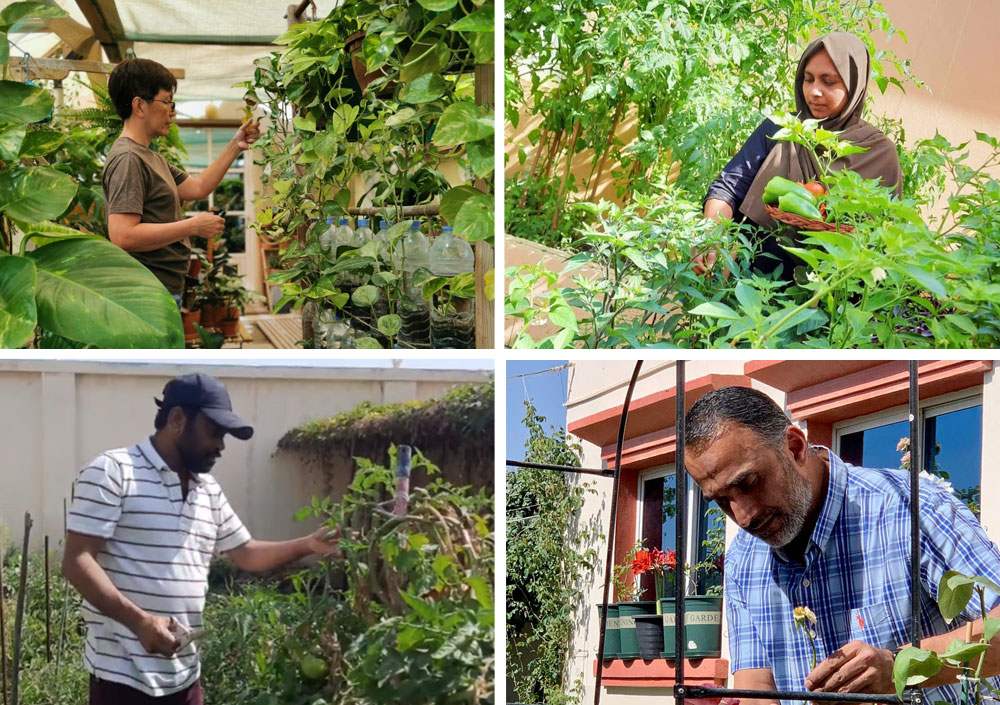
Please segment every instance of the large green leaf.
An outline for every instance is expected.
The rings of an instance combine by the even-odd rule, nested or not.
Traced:
[[[44,167],[9,169],[0,174],[0,212],[5,212],[12,219],[21,221],[34,222],[58,218],[66,211],[77,191],[77,185],[71,177],[56,170]]]
[[[494,234],[494,213],[492,203],[485,207],[480,199],[469,199],[461,207],[454,222],[454,228],[455,234],[465,238],[470,243],[482,240],[492,241]]]
[[[419,4],[427,10],[439,12],[449,10],[457,4],[457,0],[418,0]]]
[[[104,348],[179,348],[184,346],[184,334],[179,312],[173,298],[151,272],[124,251],[105,240],[72,239],[51,243],[28,254],[38,269],[37,293],[38,321],[40,326],[63,337]]]
[[[951,570],[945,572],[942,576],[939,583],[938,603],[942,616],[949,622],[962,612],[972,596],[975,580],[956,571]]]
[[[940,671],[942,664],[935,653],[910,646],[901,650],[894,663],[893,676],[897,696],[901,698],[904,687],[919,684],[934,676]]]
[[[450,189],[442,195],[440,207],[440,215],[446,222],[454,224],[459,211],[464,203],[471,198],[483,200],[490,198],[481,191],[470,185],[461,185]],[[485,202],[481,205],[485,207],[490,204]]]
[[[433,138],[434,143],[439,146],[454,146],[491,137],[494,133],[494,118],[493,114],[472,102],[467,100],[454,103],[445,109],[438,121]]]
[[[387,314],[377,318],[377,327],[380,332],[387,336],[395,336],[401,328],[401,317],[395,314]]]
[[[401,101],[412,104],[427,103],[442,97],[447,92],[448,84],[438,73],[427,73],[414,79],[402,89],[399,96]]]
[[[944,660],[949,660],[956,663],[954,664],[967,663],[990,648],[989,643],[968,643],[960,639],[954,639],[949,645],[945,652],[938,656]]]
[[[466,35],[468,44],[473,53],[474,59],[477,64],[487,64],[493,60],[495,51],[494,42],[494,33],[477,32]]]
[[[20,124],[37,122],[46,118],[51,114],[54,102],[52,96],[43,88],[12,81],[0,81],[0,123],[13,123]]]
[[[364,285],[354,290],[351,297],[354,304],[363,307],[370,307],[378,300],[379,292],[375,286],[369,285]]]
[[[22,22],[26,20],[37,18],[43,19],[48,18],[58,18],[69,17],[66,12],[57,6],[41,2],[16,2],[9,5],[0,12],[0,31],[8,32]]]
[[[15,221],[15,225],[24,234],[19,251],[22,255],[27,252],[29,243],[34,243],[36,248],[58,240],[69,239],[91,239],[104,240],[105,238],[96,234],[82,232],[73,228],[46,221],[31,224]]]
[[[494,169],[494,147],[492,138],[468,143],[467,148],[467,153],[470,169],[477,178],[486,178]]]
[[[428,34],[415,42],[403,60],[400,70],[400,80],[404,83],[408,83],[425,74],[438,72],[447,65],[450,57],[450,50],[444,42],[439,34]]]
[[[705,302],[693,308],[688,312],[690,315],[705,316],[729,320],[737,320],[741,318],[741,315],[725,304],[718,302]]]
[[[35,158],[44,156],[53,152],[61,146],[67,139],[67,135],[55,130],[33,130],[27,133],[20,150],[20,158]]]
[[[494,9],[492,4],[490,4],[466,16],[449,26],[449,30],[467,32],[494,32]]]
[[[37,314],[35,300],[36,278],[36,267],[30,259],[0,253],[0,348],[20,348],[32,338],[37,321]]]
[[[0,127],[0,161],[10,162],[14,162],[18,161],[21,149],[27,130],[27,126],[22,124],[16,125],[8,125]]]

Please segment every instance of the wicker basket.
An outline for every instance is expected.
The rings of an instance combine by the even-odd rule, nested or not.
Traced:
[[[799,230],[838,232],[846,234],[853,232],[853,226],[844,224],[838,225],[819,220],[810,219],[796,214],[787,213],[772,205],[765,205],[765,209],[770,216],[775,220],[791,226]]]

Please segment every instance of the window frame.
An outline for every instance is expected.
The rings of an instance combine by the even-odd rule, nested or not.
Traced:
[[[909,417],[909,405],[900,405],[869,414],[835,422],[832,429],[832,445],[835,453],[840,455],[842,435],[860,432],[903,421],[907,421]],[[977,406],[983,406],[983,384],[920,401],[917,409],[920,415],[921,429],[929,418]]]
[[[691,556],[697,556],[697,551],[704,537],[699,536],[700,520],[701,512],[704,510],[701,493],[696,483],[688,475],[686,485],[686,506],[696,510],[688,512],[687,523],[685,530],[686,541],[685,550],[688,564],[697,563]],[[642,527],[644,522],[645,496],[645,482],[676,475],[676,463],[670,463],[645,470],[639,473],[636,506],[636,521],[634,542],[642,539]],[[689,574],[685,583],[685,595],[694,595],[694,584]],[[633,580],[637,583],[640,577],[634,576]]]

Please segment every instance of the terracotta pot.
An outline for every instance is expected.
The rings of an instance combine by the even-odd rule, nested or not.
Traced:
[[[201,308],[201,317],[200,324],[205,328],[212,328],[216,326],[224,314],[224,309],[214,305],[206,304]]]
[[[363,94],[371,82],[386,75],[385,71],[381,68],[371,72],[367,72],[361,53],[362,44],[367,32],[362,31],[350,36],[345,43],[345,49],[350,56],[354,73]],[[396,86],[396,82],[389,82],[377,93],[378,97],[387,97],[392,95]]]
[[[194,323],[199,322],[200,324],[201,310],[196,310],[190,311],[181,311],[182,319],[185,337],[187,339],[197,339],[198,337],[197,333],[194,327]]]
[[[201,260],[197,259],[192,259],[189,264],[188,276],[195,278],[199,276],[202,268],[202,264]]]
[[[234,337],[238,334],[239,328],[239,319],[224,319],[219,322],[218,327],[221,333],[227,338]]]

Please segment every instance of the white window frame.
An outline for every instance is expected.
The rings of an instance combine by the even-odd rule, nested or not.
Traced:
[[[983,385],[971,387],[920,401],[918,407],[922,429],[927,419],[952,412],[983,405]],[[909,405],[901,405],[874,413],[833,423],[833,451],[839,455],[842,436],[908,420],[909,416]]]
[[[686,484],[686,505],[689,509],[687,519],[685,550],[688,564],[697,563],[692,559],[700,545],[700,539],[696,536],[700,524],[701,496],[697,485],[689,475]],[[647,481],[665,477],[675,475],[675,463],[667,464],[640,473],[638,480],[637,504],[636,509],[636,524],[634,542],[642,539],[645,485]],[[692,595],[695,586],[689,574],[685,587],[685,595]],[[634,579],[638,583],[638,575]],[[689,511],[693,507],[696,511]]]

